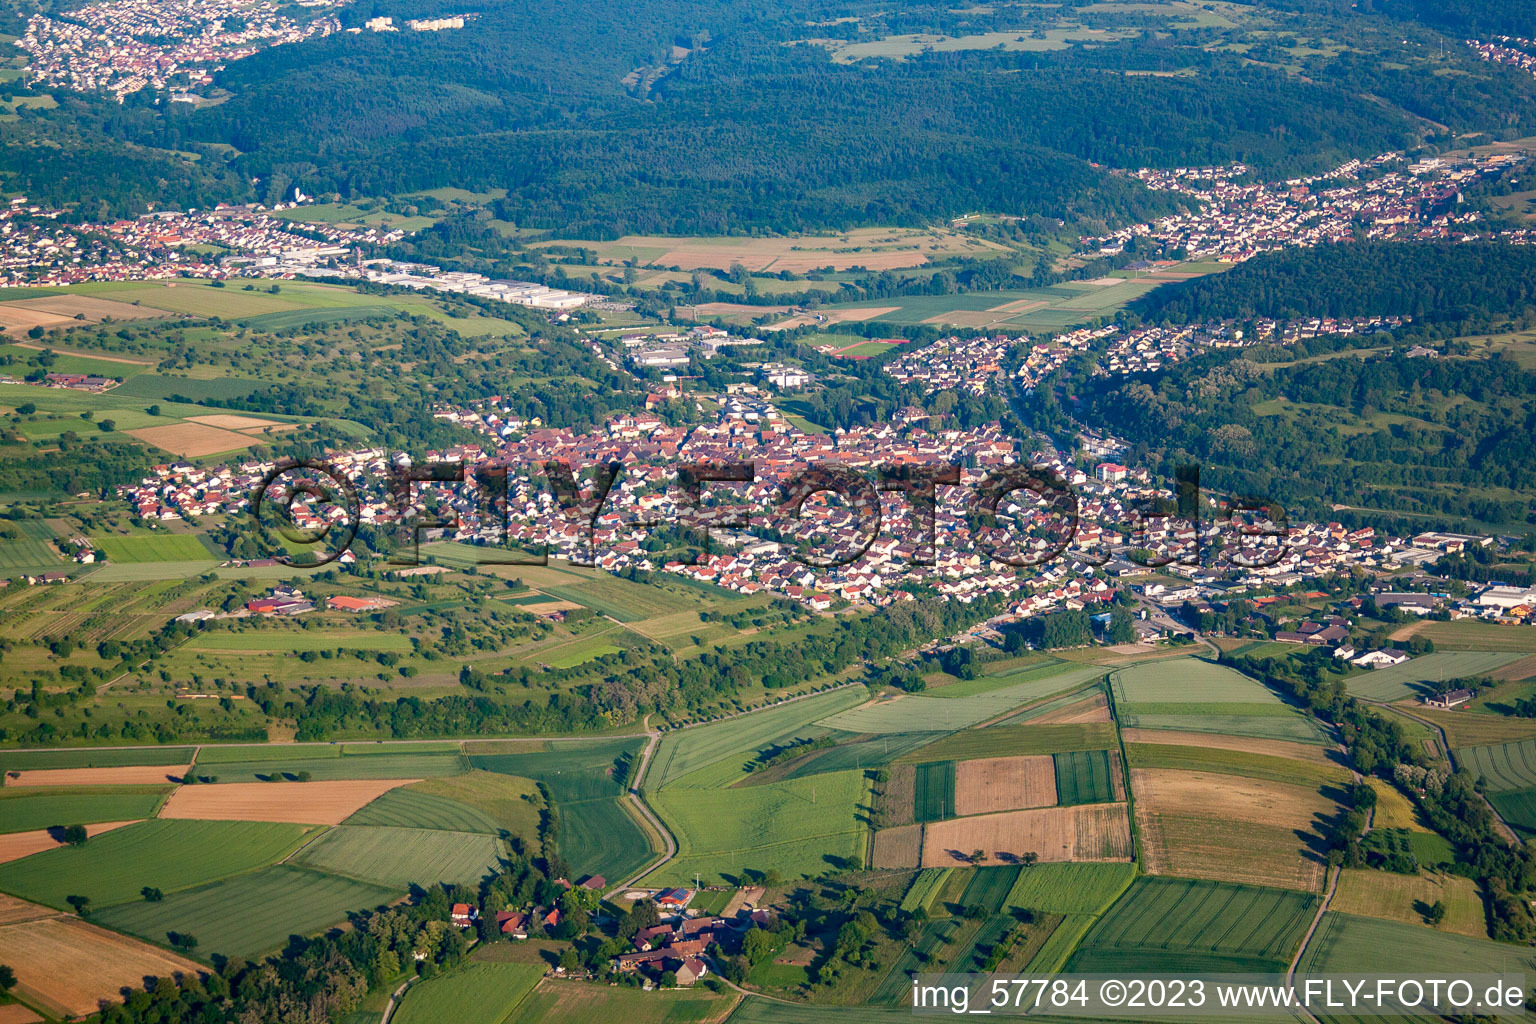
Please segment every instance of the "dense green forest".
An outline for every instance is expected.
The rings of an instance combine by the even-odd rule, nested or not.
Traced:
[[[1349,506],[1431,516],[1416,522],[1421,529],[1435,522],[1525,526],[1534,514],[1528,495],[1536,492],[1536,452],[1528,441],[1536,430],[1536,375],[1504,355],[1408,358],[1401,352],[1294,362],[1267,369],[1245,356],[1208,355],[1138,380],[1096,381],[1086,398],[1081,418],[1143,446],[1153,464],[1201,463],[1204,479],[1216,490],[1277,500],[1293,514],[1332,520]]]
[[[1493,11],[1436,18],[1427,3],[1377,12],[1342,5],[1276,2],[1231,9],[1214,19],[1153,15],[1133,5],[1001,5],[963,9],[928,1],[893,11],[867,0],[841,5],[799,0],[767,9],[708,0],[534,2],[482,10],[459,32],[342,34],[274,48],[229,65],[216,79],[228,100],[199,110],[141,92],[124,103],[68,96],[57,110],[25,110],[0,141],[0,173],[7,185],[47,202],[80,201],[89,216],[140,210],[149,202],[202,206],[215,198],[275,200],[296,184],[312,195],[379,196],[447,186],[507,190],[495,213],[517,225],[574,237],[613,237],[626,232],[706,233],[925,222],[980,210],[1090,223],[1146,220],[1175,204],[1105,168],[1243,161],[1272,176],[1317,171],[1341,161],[1475,129],[1506,137],[1536,131],[1536,79],[1516,69],[1481,62],[1454,34]],[[1018,42],[1068,30],[1096,33],[1091,44],[1045,43],[1012,49],[913,52],[901,58],[834,59],[837,48],[907,33],[1016,33]],[[440,0],[371,0],[342,9],[348,25],[381,13],[403,18],[449,13]]]
[[[1288,318],[1322,316],[1346,317],[1380,315],[1411,316],[1418,320],[1459,322],[1491,314],[1512,314],[1536,306],[1536,247],[1495,243],[1417,243],[1366,242],[1281,250],[1261,255],[1223,274],[1209,276],[1152,291],[1132,305],[1133,312],[1150,321],[1186,322],[1204,319]]]

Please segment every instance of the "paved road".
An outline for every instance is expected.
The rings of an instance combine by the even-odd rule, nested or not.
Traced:
[[[668,862],[676,855],[677,849],[675,838],[645,801],[640,788],[661,737],[659,730],[649,733],[650,738],[642,753],[640,762],[633,776],[634,782],[626,796],[636,810],[655,830],[664,840],[665,848],[660,857],[637,874],[610,889],[604,898],[611,898],[614,894],[630,887]]]

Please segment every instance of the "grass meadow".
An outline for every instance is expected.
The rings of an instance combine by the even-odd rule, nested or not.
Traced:
[[[1005,725],[957,732],[920,747],[896,759],[894,763],[915,763],[938,760],[965,760],[978,758],[1057,753],[1080,750],[1099,750],[1117,745],[1115,726],[1110,723],[1071,723],[1067,724]]]
[[[317,870],[404,891],[410,884],[425,885],[440,882],[474,885],[498,865],[504,851],[499,839],[480,834],[382,826],[340,826],[330,830],[299,852],[291,862]]]
[[[350,756],[314,756],[306,749],[302,755],[272,756],[279,751],[264,752],[251,759],[221,761],[207,759],[204,753],[199,754],[197,768],[199,775],[215,775],[221,783],[267,781],[275,775],[293,778],[301,772],[308,772],[311,778],[318,781],[357,779],[407,779],[456,775],[465,770],[463,757],[455,753],[397,753]]]
[[[1116,799],[1109,750],[1062,752],[1053,755],[1058,801],[1061,806],[1109,802]]]
[[[645,741],[639,738],[619,738],[584,742],[483,743],[469,745],[471,765],[483,771],[506,774],[543,783],[548,788],[560,820],[559,852],[579,874],[598,873],[620,879],[638,869],[651,855],[652,845],[647,835],[618,801],[625,789],[613,772],[621,759],[637,759]],[[440,784],[450,788],[456,780],[446,780]],[[519,752],[476,753],[480,751],[515,751]]]
[[[766,785],[731,789],[662,788],[648,797],[678,838],[679,858],[660,869],[658,879],[690,883],[696,870],[704,884],[739,877],[742,869],[777,870],[786,878],[818,874],[837,863],[862,860],[866,834],[864,806],[869,802],[868,784],[861,772],[840,772]]]
[[[123,536],[99,536],[91,538],[96,548],[105,554],[109,562],[131,563],[144,562],[172,562],[213,561],[213,555],[196,537],[185,534],[172,534],[161,532],[149,532]]]
[[[472,963],[448,974],[413,985],[401,1002],[392,1020],[394,1024],[436,1024],[451,1020],[459,1024],[505,1024],[538,982],[545,970],[543,965],[507,963]],[[519,1019],[535,1019],[519,1015]]]
[[[757,751],[779,741],[794,737],[812,723],[863,702],[868,692],[862,687],[844,687],[715,723],[671,731],[663,737],[645,781],[648,788],[667,785],[696,770],[729,758],[744,761]]]
[[[956,765],[954,761],[920,763],[916,767],[913,820],[919,823],[942,820],[956,815]]]
[[[1462,748],[1456,751],[1460,766],[1473,775],[1482,777],[1488,790],[1494,792],[1509,791],[1536,787],[1536,738],[1503,744]]]
[[[0,769],[11,771],[148,765],[165,766],[190,764],[195,748],[187,747],[138,748],[108,748],[90,748],[20,751],[0,751]]]
[[[1174,972],[1224,971],[1262,973],[1284,969],[1311,923],[1319,898],[1313,895],[1262,887],[1168,878],[1145,877],[1138,879],[1090,931],[1069,965],[1069,970],[1087,972],[1149,971]]]
[[[1126,890],[1136,876],[1135,865],[1122,863],[1060,863],[1056,864],[1036,864],[1023,870],[1004,901],[1006,905],[1050,913],[1071,914],[1101,914]]]
[[[1520,658],[1522,653],[1514,651],[1437,651],[1414,658],[1403,664],[1367,671],[1349,677],[1344,683],[1352,695],[1386,703],[1432,693],[1439,684],[1453,679],[1485,675]]]
[[[1419,926],[1329,911],[1325,913],[1297,968],[1302,973],[1380,972],[1383,951],[1390,951],[1393,974],[1437,976],[1460,972],[1536,972],[1536,949],[1458,935]]]
[[[142,887],[151,886],[169,893],[248,872],[285,859],[315,830],[295,824],[153,819],[105,833],[78,847],[63,846],[6,865],[0,876],[0,888],[26,899],[63,909],[68,895],[86,895],[95,907],[136,900]]]
[[[282,864],[169,895],[159,902],[131,901],[93,913],[93,921],[165,945],[169,931],[192,935],[198,939],[200,955],[221,954],[234,958],[250,958],[282,948],[291,935],[311,935],[344,920],[349,912],[371,909],[391,902],[399,897],[399,891]]]
[[[516,1008],[516,1017],[507,1017],[507,1023],[527,1021],[531,1024],[588,1024],[595,1021],[620,1021],[631,1024],[717,1024],[732,1004],[732,994],[718,994],[704,988],[663,990],[649,992],[619,987],[565,984],[546,980],[540,983]],[[760,999],[750,999],[741,1005],[778,1005]],[[825,1010],[819,1010],[815,1024],[824,1024]],[[739,1009],[731,1018],[734,1023],[741,1017]],[[839,1022],[845,1020],[841,1007],[838,1011]]]
[[[167,786],[103,786],[70,788],[61,787],[11,788],[0,789],[0,834],[50,828],[54,826],[135,820],[153,817],[171,788]]]
[[[1236,775],[1273,781],[1315,786],[1345,784],[1352,780],[1352,775],[1344,766],[1266,754],[1217,748],[1153,743],[1126,743],[1126,752],[1130,767],[1180,769]]]

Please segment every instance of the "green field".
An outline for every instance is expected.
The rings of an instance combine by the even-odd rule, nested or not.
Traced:
[[[916,765],[914,796],[914,821],[921,823],[941,820],[955,816],[956,765],[954,761],[940,761]]]
[[[1316,786],[1348,783],[1353,779],[1350,771],[1342,765],[1321,763],[1291,758],[1214,748],[1148,743],[1126,743],[1126,753],[1131,768],[1156,768],[1179,769],[1229,774],[1266,780]]]
[[[191,762],[194,750],[190,747],[130,748],[101,747],[51,750],[0,751],[0,768],[10,771],[151,765],[185,765]]]
[[[909,1020],[912,1016],[910,974],[922,970],[934,970],[947,959],[947,952],[961,939],[974,933],[974,923],[955,918],[942,918],[928,923],[915,941],[905,949],[868,1002],[888,1007],[906,1005],[901,1011]],[[891,1010],[878,1011],[872,1006],[837,1010],[837,1018],[841,1023],[845,1011],[855,1014],[863,1012],[890,1014]],[[822,1016],[816,1020],[825,1021],[827,1014],[826,1008],[819,1008]],[[743,1007],[753,1005],[756,1001],[748,1000]]]
[[[640,869],[653,856],[653,848],[645,833],[617,799],[604,799],[559,804],[561,830],[558,850],[578,877],[588,874],[601,874],[616,881],[627,877]]]
[[[504,1024],[538,982],[545,969],[542,964],[472,963],[443,976],[414,984],[400,1003],[391,1024],[438,1024],[450,1020],[458,1024]],[[530,1019],[519,1014],[519,1019]]]
[[[343,746],[336,744],[306,744],[301,746],[271,745],[203,746],[197,750],[197,763],[200,768],[233,763],[273,763],[295,760],[300,760],[308,763],[323,759],[338,758],[342,756]]]
[[[142,819],[152,817],[170,790],[169,786],[72,787],[0,788],[0,833],[11,833],[50,828],[57,825],[85,824]]]
[[[1266,973],[1284,969],[1310,924],[1320,897],[1291,891],[1206,881],[1145,877],[1138,879],[1092,929],[1068,965],[1068,970],[1086,972],[1156,971],[1165,972],[1235,972]]]
[[[1233,669],[1191,657],[1143,663],[1112,673],[1111,683],[1117,705],[1123,703],[1273,703],[1279,701],[1272,692],[1257,681]]]
[[[1078,687],[1105,674],[1099,666],[1067,664],[1063,666],[1048,666],[1043,675],[1040,666],[1029,666],[1019,672],[1020,681],[1013,681],[966,696],[938,697],[904,695],[829,716],[818,724],[853,733],[903,733],[916,731],[959,730],[996,717],[1027,703]],[[1013,679],[1002,675],[999,679]]]
[[[1429,638],[1439,650],[1512,651],[1524,653],[1536,653],[1536,629],[1513,625],[1503,625],[1466,619],[1445,622],[1429,621],[1413,624],[1412,635]]]
[[[664,787],[648,797],[677,838],[680,856],[660,869],[657,880],[690,881],[697,870],[703,883],[739,878],[742,869],[777,869],[785,878],[818,874],[837,863],[862,859],[866,833],[860,807],[868,802],[868,786],[862,772],[840,772],[772,784],[723,790]]]
[[[1380,972],[1384,951],[1390,951],[1391,972],[1410,975],[1440,976],[1461,972],[1524,972],[1529,976],[1536,968],[1536,950],[1511,944],[1477,939],[1417,926],[1332,912],[1324,915],[1297,968],[1302,973]]]
[[[1465,747],[1456,751],[1458,766],[1475,776],[1481,776],[1485,781],[1485,786],[1491,793],[1536,787],[1536,738],[1519,741],[1489,746]]]
[[[557,803],[575,802],[620,796],[624,788],[612,775],[612,770],[620,755],[639,753],[645,741],[636,737],[623,739],[552,743],[538,742],[516,744],[526,753],[475,753],[485,745],[471,744],[468,748],[471,768],[531,779],[545,783]]]
[[[1438,684],[1455,679],[1485,675],[1522,657],[1522,653],[1513,651],[1439,651],[1416,657],[1403,664],[1363,672],[1347,678],[1345,685],[1352,695],[1375,701],[1388,702],[1434,693]]]
[[[102,834],[80,847],[60,847],[6,865],[0,876],[0,889],[53,907],[67,908],[65,897],[72,894],[86,895],[98,907],[136,899],[142,887],[153,886],[169,893],[251,871],[284,859],[315,829],[291,824],[154,819]]]
[[[509,1017],[506,1024],[589,1024],[593,1022],[623,1022],[627,1024],[689,1024],[718,1018],[734,997],[730,994],[717,994],[703,988],[650,991],[602,985],[546,983],[537,987],[519,1004],[515,1017]],[[753,1004],[765,1001],[752,999]]]
[[[936,760],[961,760],[995,757],[1046,754],[1079,750],[1105,749],[1117,743],[1116,731],[1112,723],[1076,723],[1078,724],[1003,725],[954,733],[895,759],[895,763],[918,763]]]
[[[959,905],[963,908],[982,906],[994,914],[1001,909],[1015,886],[1023,867],[985,867],[974,870],[959,898]]]
[[[1202,732],[1320,744],[1330,742],[1313,720],[1288,704],[1260,683],[1232,669],[1191,657],[1142,664],[1118,671],[1110,677],[1117,718],[1123,727]]]
[[[650,586],[611,576],[585,582],[539,587],[541,591],[559,599],[576,603],[621,622],[633,622],[701,606],[701,598],[683,594],[658,586]]]
[[[125,536],[97,536],[91,538],[94,545],[113,563],[213,561],[213,555],[196,537],[183,534],[156,533]]]
[[[621,756],[637,758],[645,743],[639,737],[582,742],[485,743],[469,745],[471,765],[477,769],[535,780],[548,787],[560,819],[559,852],[578,874],[600,874],[616,880],[634,872],[651,856],[651,845],[644,832],[618,802],[625,789],[611,774]],[[478,753],[474,751],[516,749],[520,753]]]
[[[607,655],[620,653],[622,649],[600,637],[583,638],[572,643],[559,646],[551,656],[537,656],[536,660],[552,669],[562,669],[571,668]]]
[[[401,311],[395,307],[379,305],[289,310],[260,314],[242,319],[240,324],[252,330],[271,332],[304,327],[311,324],[335,324],[377,318],[393,318],[399,316]]]
[[[797,778],[836,771],[869,769],[885,766],[904,754],[941,737],[941,732],[915,732],[900,734],[888,734],[866,740],[844,743],[815,753],[777,777],[781,779]]]
[[[282,757],[263,756],[252,760],[210,761],[200,754],[197,764],[200,774],[216,775],[220,783],[263,781],[276,774],[294,778],[300,772],[308,772],[313,780],[429,778],[459,774],[465,770],[463,757],[454,753],[423,753],[375,754],[352,756],[309,756],[307,750],[305,755]]]
[[[500,841],[488,835],[383,826],[352,827],[343,825],[330,830],[297,854],[291,862],[326,872],[402,890],[413,884],[424,885],[439,882],[474,885],[497,866],[504,852]]]
[[[257,380],[224,377],[205,379],[145,373],[133,377],[112,390],[112,394],[121,398],[129,397],[146,400],[166,400],[177,398],[195,403],[247,398],[252,392],[269,385]]]
[[[1094,914],[1067,914],[1024,969],[1031,974],[1054,974],[1063,970],[1069,958],[1075,951],[1086,933],[1098,919]]]
[[[1536,788],[1521,789],[1487,793],[1487,797],[1500,816],[1523,838],[1529,840],[1536,837]]]
[[[954,868],[926,868],[916,874],[901,901],[900,908],[903,912],[910,913],[921,907],[925,911],[931,909],[933,903],[943,889]]]
[[[995,309],[995,324],[1039,332],[1057,331],[1107,315],[1157,286],[1156,282],[1128,280],[1109,286],[1099,286],[1084,282],[1068,282],[1039,288],[978,292],[973,294],[900,296],[824,307],[829,310],[871,308],[880,310],[869,316],[869,321],[913,325],[936,320],[950,314],[963,314],[957,321],[969,327],[979,326],[974,320],[962,316]],[[1046,302],[1044,307],[1011,313],[996,307],[1023,301]],[[1018,33],[999,33],[1011,46]]]
[[[477,809],[447,797],[404,787],[387,792],[362,808],[346,820],[345,824],[356,826],[380,826],[437,830],[455,832],[497,834],[499,825]]]
[[[728,1018],[728,1024],[828,1024],[829,1018],[840,1024],[895,1024],[899,1021],[911,1020],[913,1013],[910,1007],[902,1007],[898,1001],[904,994],[910,999],[910,983],[905,972],[919,970],[919,964],[909,951],[887,978],[876,995],[885,1005],[839,1006],[830,1009],[824,1005],[786,1003],[751,997],[746,998]]]
[[[312,650],[318,651],[353,650],[410,652],[413,648],[409,637],[402,634],[369,631],[264,629],[238,633],[205,632],[191,639],[185,647],[190,651],[246,652],[289,654]]]
[[[0,540],[0,573],[30,573],[61,570],[66,565],[58,551],[52,545],[54,534],[47,524],[39,520],[16,520],[6,524],[21,535],[14,539]]]
[[[1060,752],[1053,755],[1058,800],[1060,806],[1109,802],[1115,799],[1109,750]]]
[[[1118,705],[1116,713],[1123,727],[1182,732],[1201,732],[1224,735],[1305,743],[1322,746],[1330,743],[1327,735],[1313,720],[1282,704],[1256,705],[1216,703],[1210,704],[1191,704]]]
[[[868,694],[862,686],[848,686],[715,723],[668,732],[661,741],[645,781],[647,788],[665,786],[700,768],[730,758],[742,763],[759,749],[793,738],[813,722],[863,702]]]
[[[190,933],[199,940],[198,954],[249,958],[284,947],[290,935],[312,935],[344,921],[350,912],[375,908],[398,899],[399,891],[285,865],[276,866],[166,896],[163,901],[151,903],[140,899],[95,912],[93,920],[165,945],[168,932]]]
[[[1023,870],[1005,900],[1006,905],[1049,913],[1072,914],[1102,914],[1125,890],[1136,876],[1135,866],[1127,863],[1053,863],[1033,865]]]
[[[357,812],[346,824],[425,828],[494,834],[502,832],[519,837],[532,849],[536,849],[541,800],[532,781],[514,776],[476,771],[465,775],[431,779],[390,791]]]

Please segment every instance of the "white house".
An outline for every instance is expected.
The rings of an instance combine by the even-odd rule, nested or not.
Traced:
[[[1368,652],[1353,659],[1349,662],[1357,666],[1376,669],[1405,663],[1411,659],[1406,653],[1395,649],[1381,649]]]

